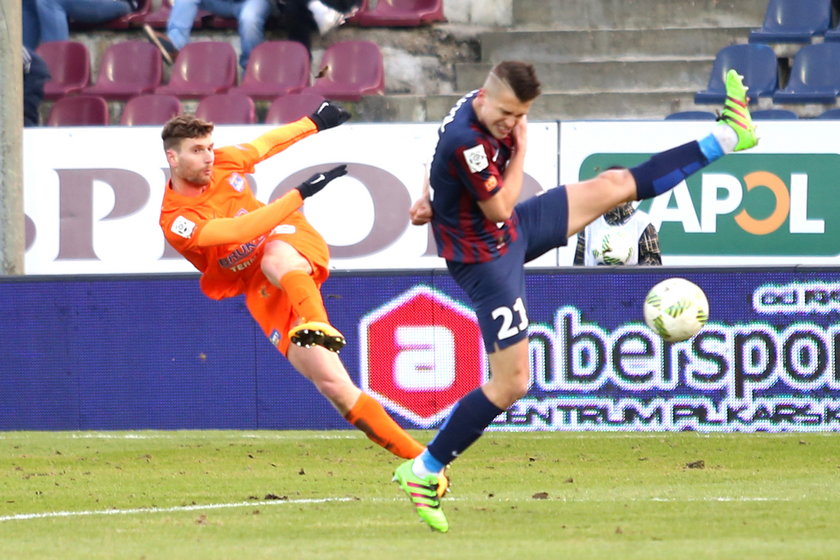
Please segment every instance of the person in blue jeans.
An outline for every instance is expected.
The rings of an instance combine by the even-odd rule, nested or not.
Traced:
[[[240,38],[241,52],[239,63],[242,68],[246,67],[251,51],[264,40],[264,27],[272,12],[271,0],[176,0],[168,19],[166,34],[157,32],[147,25],[143,25],[143,31],[151,42],[160,50],[166,64],[172,64],[178,52],[189,42],[193,23],[199,10],[205,10],[218,16],[237,20]]]
[[[24,45],[33,50],[40,43],[69,39],[69,21],[85,24],[95,24],[104,23],[121,17],[139,9],[138,0],[29,0],[22,3]]]

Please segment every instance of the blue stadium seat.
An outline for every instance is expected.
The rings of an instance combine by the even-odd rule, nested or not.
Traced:
[[[718,104],[723,102],[725,98],[725,88],[724,79],[726,72],[730,69],[734,69],[740,74],[744,76],[744,82],[749,88],[749,95],[751,103],[757,102],[758,98],[772,96],[779,87],[778,61],[775,53],[770,45],[760,44],[738,44],[724,47],[717,53],[706,90],[695,93],[695,103],[711,103]]]
[[[834,28],[829,30],[825,34],[824,41],[840,41],[840,23]]]
[[[773,97],[775,103],[835,103],[840,92],[840,43],[831,42],[807,45],[802,47],[795,56],[791,70],[790,78],[786,87],[777,91]]]
[[[765,110],[752,111],[751,113],[753,120],[793,120],[798,119],[798,115],[794,111],[783,109],[767,109]]]
[[[717,119],[717,117],[714,113],[706,111],[697,111],[687,110],[689,111],[684,111],[672,113],[666,116],[664,120],[702,120],[707,121],[712,120],[712,121]]]
[[[832,9],[831,0],[769,0],[762,28],[750,32],[749,43],[810,43],[814,36],[823,35],[831,26]]]
[[[830,109],[823,112],[823,113],[816,117],[817,119],[836,120],[840,120],[840,108],[836,108],[834,109]]]

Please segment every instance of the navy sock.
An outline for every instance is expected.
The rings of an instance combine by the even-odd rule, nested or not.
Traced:
[[[464,451],[481,436],[487,426],[503,411],[489,401],[479,387],[463,397],[456,405],[436,436],[428,445],[427,450],[432,456],[443,464],[448,464]]]
[[[649,160],[629,170],[636,180],[638,200],[652,198],[669,190],[689,176],[710,163],[697,140],[654,155]]]

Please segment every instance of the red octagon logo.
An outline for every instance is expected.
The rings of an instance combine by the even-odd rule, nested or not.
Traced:
[[[482,384],[485,379],[485,354],[480,332],[475,315],[471,310],[449,297],[426,286],[419,285],[363,317],[360,323],[361,361],[361,387],[389,408],[423,427],[430,427],[447,415],[453,405],[468,393]]]

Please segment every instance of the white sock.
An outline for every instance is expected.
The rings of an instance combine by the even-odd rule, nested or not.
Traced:
[[[726,154],[732,153],[738,141],[738,136],[734,129],[728,125],[720,122],[712,131],[712,134],[718,142],[725,155]]]

